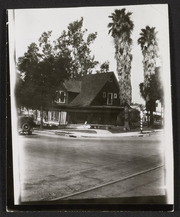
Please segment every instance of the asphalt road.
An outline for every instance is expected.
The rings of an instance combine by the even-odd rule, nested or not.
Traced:
[[[147,173],[139,175],[135,177],[131,177],[134,174],[148,170],[164,164],[163,159],[163,136],[159,133],[145,137],[127,137],[106,139],[68,138],[58,136],[42,135],[19,136],[20,152],[20,170],[21,192],[21,201],[41,201],[57,199],[69,195],[110,182],[122,179],[126,177],[130,176],[131,178],[89,192],[68,197],[67,199],[96,198],[121,197],[146,196],[152,196],[164,194],[163,186],[164,168],[161,167]]]

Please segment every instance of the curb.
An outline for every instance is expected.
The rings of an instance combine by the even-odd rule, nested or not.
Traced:
[[[145,137],[150,136],[155,133],[157,132],[155,131],[149,131],[141,133],[139,132],[131,132],[121,133],[109,135],[97,135],[99,134],[93,135],[88,135],[80,133],[75,133],[59,131],[42,131],[35,130],[34,132],[40,134],[49,135],[53,135],[66,137],[75,138],[112,138],[129,137]]]

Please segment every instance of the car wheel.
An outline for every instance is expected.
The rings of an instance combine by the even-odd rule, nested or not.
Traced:
[[[22,126],[22,130],[25,131],[29,131],[31,127],[29,123],[23,123]]]

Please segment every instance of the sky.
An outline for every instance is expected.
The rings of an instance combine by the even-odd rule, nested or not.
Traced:
[[[104,61],[109,61],[110,65],[110,71],[114,71],[117,76],[116,67],[116,61],[114,57],[115,52],[113,40],[112,36],[108,32],[108,24],[112,20],[108,17],[116,9],[126,8],[126,11],[132,12],[131,18],[134,23],[134,29],[131,36],[133,40],[132,51],[133,56],[131,73],[132,95],[132,102],[137,103],[144,103],[144,100],[140,97],[139,85],[143,80],[143,66],[142,62],[143,58],[140,47],[137,43],[141,29],[146,27],[148,25],[151,27],[156,27],[159,49],[159,55],[160,57],[157,61],[157,66],[162,66],[166,58],[165,54],[168,43],[168,29],[167,5],[163,4],[158,4],[154,5],[128,6],[98,7],[65,8],[53,9],[19,9],[15,10],[15,33],[16,59],[21,56],[27,51],[27,47],[33,42],[39,43],[37,42],[42,33],[52,30],[52,40],[58,39],[63,30],[67,29],[68,24],[83,17],[84,18],[83,27],[87,29],[87,33],[97,32],[97,37],[92,45],[91,44],[92,55],[95,55],[95,60],[99,61],[101,65]]]

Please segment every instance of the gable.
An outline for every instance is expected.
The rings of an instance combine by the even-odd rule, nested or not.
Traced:
[[[112,76],[113,82],[113,83],[117,85],[118,83],[113,72],[108,72],[110,73],[93,74],[80,77],[79,79],[81,82],[81,91],[78,95],[69,105],[74,106],[89,106],[107,82]],[[115,83],[114,81],[115,78]]]
[[[105,84],[96,96],[92,102],[91,105],[106,105],[119,106],[119,85],[117,81],[115,76],[114,75],[110,75],[112,76],[107,80]],[[111,104],[109,101],[110,97],[111,99]]]

